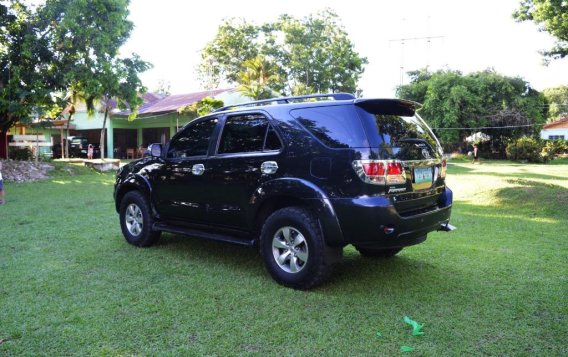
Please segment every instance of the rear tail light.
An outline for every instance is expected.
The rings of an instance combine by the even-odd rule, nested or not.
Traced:
[[[352,164],[357,174],[364,182],[377,185],[396,184],[402,184],[406,182],[406,180],[404,168],[401,162],[396,160],[355,160]]]
[[[404,171],[404,170],[401,163],[399,162],[388,162],[387,165],[387,175],[390,176],[394,176],[399,175],[397,176],[403,175]]]
[[[447,169],[447,163],[446,159],[443,159],[441,163],[440,176],[440,178],[445,178]]]
[[[365,175],[370,176],[384,176],[385,172],[385,167],[383,162],[369,162],[367,163],[362,163],[362,165]]]

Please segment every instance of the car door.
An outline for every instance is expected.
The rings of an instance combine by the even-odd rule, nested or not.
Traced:
[[[214,156],[210,157],[208,163],[210,171],[208,178],[214,189],[207,207],[207,220],[210,224],[227,226],[232,228],[247,229],[247,214],[251,196],[263,181],[269,180],[278,177],[278,164],[282,154],[282,143],[273,127],[265,114],[252,112],[229,115],[225,118],[218,145]]]
[[[218,120],[217,118],[204,118],[191,123],[183,129],[171,140],[164,158],[164,164],[155,178],[154,191],[154,201],[163,220],[180,220],[190,223],[203,223],[205,216],[206,204],[208,199],[209,185],[208,155]]]

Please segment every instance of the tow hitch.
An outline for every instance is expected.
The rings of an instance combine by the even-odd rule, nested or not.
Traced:
[[[439,231],[450,232],[457,229],[456,227],[448,223],[444,224],[442,224],[438,230]]]

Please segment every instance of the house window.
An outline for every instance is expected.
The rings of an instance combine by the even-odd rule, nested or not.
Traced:
[[[565,140],[565,136],[563,135],[549,135],[548,139],[551,140]]]

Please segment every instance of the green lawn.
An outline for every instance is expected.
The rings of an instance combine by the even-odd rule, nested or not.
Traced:
[[[482,165],[461,163],[449,164],[448,184],[455,190],[452,223],[459,229],[452,233],[432,233],[424,244],[409,248],[393,259],[382,261],[361,258],[351,246],[345,249],[345,258],[329,283],[312,291],[297,291],[279,286],[264,272],[261,260],[254,249],[165,234],[158,245],[144,250],[128,245],[122,237],[112,199],[113,175],[81,170],[73,177],[60,168],[56,178],[44,182],[6,185],[7,204],[0,207],[0,355],[14,356],[113,355],[218,355],[334,355],[385,356],[401,355],[401,345],[415,348],[406,355],[429,356],[489,355],[568,356],[568,165],[526,165],[483,161]],[[405,314],[424,325],[424,336],[411,336],[411,328],[402,321]]]

